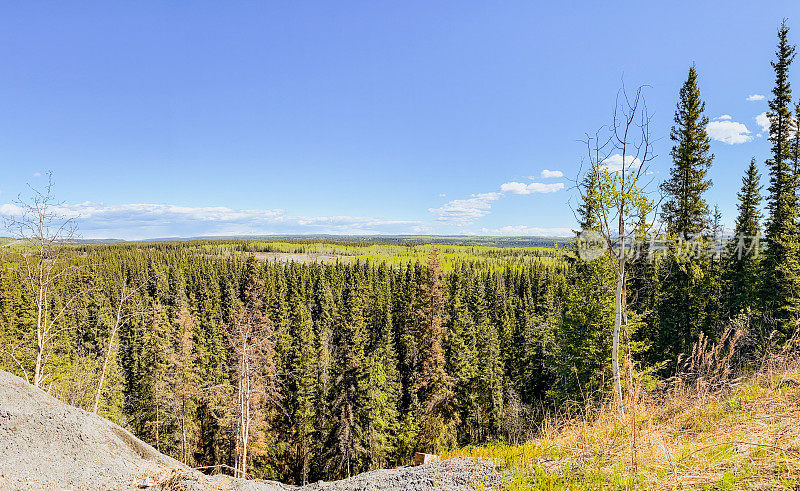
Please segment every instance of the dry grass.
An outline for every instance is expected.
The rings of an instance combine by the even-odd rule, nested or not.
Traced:
[[[628,414],[622,416],[611,403],[587,412],[585,416],[568,420],[555,417],[544,421],[536,438],[520,446],[494,445],[462,449],[446,455],[495,458],[506,473],[505,487],[512,489],[800,489],[800,366],[797,351],[788,350],[775,354],[754,374],[745,378],[731,379],[730,359],[739,334],[730,331],[719,345],[707,346],[701,342],[685,366],[693,369],[665,383],[655,392],[642,392],[635,383],[626,405]]]
[[[130,485],[131,488],[139,488],[144,481],[149,479],[149,486],[159,485],[163,489],[173,489],[177,484],[185,479],[192,477],[192,473],[187,469],[168,468],[157,464],[147,464],[142,466],[138,474]]]

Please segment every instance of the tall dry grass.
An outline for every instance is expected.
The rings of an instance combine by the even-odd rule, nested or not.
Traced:
[[[654,390],[644,390],[642,381],[630,370],[625,415],[621,414],[611,401],[587,409],[579,416],[551,415],[540,423],[536,437],[521,446],[493,445],[460,449],[445,456],[470,456],[496,459],[509,489],[800,489],[800,352],[796,337],[779,350],[768,354],[754,371],[746,375],[734,363],[743,331],[734,324],[715,344],[701,337],[687,359],[681,361],[681,372]]]

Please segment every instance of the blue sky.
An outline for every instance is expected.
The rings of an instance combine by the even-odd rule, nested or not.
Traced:
[[[658,158],[653,162],[654,178],[661,180],[669,168],[669,131],[679,88],[693,62],[713,126],[715,160],[708,202],[719,205],[729,226],[735,217],[735,193],[751,156],[763,164],[769,148],[756,117],[767,109],[766,100],[747,100],[752,95],[770,96],[776,31],[782,17],[788,18],[792,41],[800,44],[800,5],[795,1],[550,2],[462,1],[380,2],[4,2],[0,8],[0,210],[11,213],[13,199],[51,169],[65,213],[79,215],[83,237],[141,238],[171,236],[285,233],[560,234],[576,226],[568,200],[584,147],[578,140],[609,121],[617,88],[649,83],[646,94]],[[800,60],[790,77],[800,95]]]

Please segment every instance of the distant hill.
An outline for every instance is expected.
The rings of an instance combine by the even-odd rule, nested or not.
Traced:
[[[504,247],[547,247],[562,246],[570,242],[571,238],[567,237],[527,236],[465,236],[413,235],[338,235],[319,234],[315,235],[258,235],[224,236],[172,237],[146,239],[142,241],[179,241],[202,240],[243,240],[266,241],[307,241],[358,242],[392,244],[429,244]],[[99,240],[95,242],[118,242],[118,240]]]
[[[105,244],[131,242],[197,241],[202,240],[271,241],[328,242],[359,242],[381,244],[428,244],[503,247],[548,247],[563,246],[571,241],[571,237],[531,236],[470,236],[466,235],[458,236],[420,235],[347,235],[318,234],[314,235],[243,235],[219,236],[164,237],[135,240],[128,240],[113,238],[76,239],[72,242],[79,244]],[[8,237],[0,237],[0,247],[16,240]]]

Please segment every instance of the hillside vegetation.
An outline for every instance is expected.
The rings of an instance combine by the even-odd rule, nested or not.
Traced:
[[[770,358],[756,373],[747,377],[721,380],[713,376],[675,378],[652,392],[637,387],[635,400],[628,400],[628,414],[623,415],[609,406],[579,408],[580,417],[565,411],[546,418],[537,429],[537,436],[520,445],[497,444],[459,449],[446,455],[496,459],[504,475],[504,489],[800,489],[800,364],[797,355],[784,354]]]

